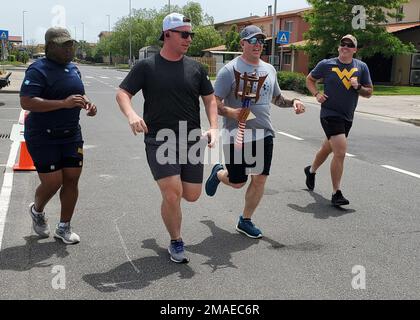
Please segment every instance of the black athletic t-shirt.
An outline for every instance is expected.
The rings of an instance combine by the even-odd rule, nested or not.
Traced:
[[[184,57],[180,60],[175,62],[164,59],[159,53],[147,59],[142,60],[135,65],[120,85],[120,88],[125,90],[133,95],[142,90],[145,101],[143,118],[149,130],[147,136],[156,136],[157,132],[162,129],[169,129],[174,130],[177,134],[179,126],[179,121],[187,121],[188,131],[195,129],[200,128],[200,120],[199,97],[209,95],[213,93],[213,87],[205,70],[200,63],[188,57]]]

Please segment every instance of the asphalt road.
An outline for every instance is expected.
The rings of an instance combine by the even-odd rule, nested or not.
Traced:
[[[81,115],[85,144],[85,165],[80,182],[80,195],[72,225],[81,238],[81,244],[66,246],[52,238],[40,239],[33,233],[27,209],[39,180],[35,172],[14,173],[13,187],[0,252],[0,299],[420,299],[419,241],[420,237],[420,177],[390,170],[386,165],[420,175],[420,127],[372,116],[357,114],[350,135],[348,153],[353,156],[346,159],[342,190],[351,203],[344,211],[330,206],[331,188],[328,161],[318,170],[315,192],[309,192],[305,187],[303,168],[311,162],[323,138],[318,106],[309,104],[305,115],[294,115],[291,109],[272,108],[272,119],[276,130],[290,135],[277,134],[271,173],[268,180],[264,197],[254,217],[254,222],[263,230],[264,238],[260,240],[249,239],[235,231],[235,224],[242,209],[245,190],[233,190],[221,185],[214,199],[204,195],[195,203],[183,203],[183,236],[191,262],[186,265],[178,265],[170,262],[167,255],[168,236],[160,216],[160,194],[147,165],[142,136],[133,136],[115,101],[116,88],[126,73],[115,70],[92,67],[81,67],[88,95],[98,106],[98,115],[92,118]],[[18,95],[0,95],[0,133],[7,133],[19,117]],[[56,195],[46,208],[51,226],[58,222],[59,201]],[[0,138],[0,166],[7,162],[10,146],[10,140]],[[351,282],[365,273],[365,289],[354,289]],[[135,99],[136,109],[141,113],[142,101],[140,93]],[[203,129],[208,127],[203,107],[202,118]],[[213,166],[205,165],[205,179]]]

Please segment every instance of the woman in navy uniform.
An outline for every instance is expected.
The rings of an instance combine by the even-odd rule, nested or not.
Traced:
[[[83,164],[83,140],[79,120],[80,110],[85,109],[88,116],[96,116],[97,107],[87,98],[78,68],[71,62],[74,56],[76,41],[72,39],[68,31],[62,28],[49,28],[45,35],[46,57],[35,62],[27,69],[20,93],[20,100],[22,108],[30,112],[26,118],[24,135],[28,150],[34,162],[41,183],[36,189],[34,202],[29,205],[29,213],[33,221],[33,229],[39,236],[46,237],[50,236],[50,231],[44,209],[50,199],[60,190],[61,212],[60,222],[55,229],[54,237],[61,239],[65,244],[74,244],[80,242],[80,237],[70,229],[70,223],[78,197],[78,183]]]

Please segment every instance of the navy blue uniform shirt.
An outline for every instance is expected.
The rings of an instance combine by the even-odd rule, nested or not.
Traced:
[[[85,90],[81,78],[80,70],[73,64],[61,65],[45,58],[36,61],[30,65],[25,74],[20,93],[20,97],[39,97],[48,100],[62,100],[71,95],[85,95]],[[28,142],[53,144],[82,141],[79,125],[80,107],[75,107],[45,112],[30,112],[25,121],[25,138]],[[73,136],[62,139],[53,139],[47,134],[47,130],[68,129],[74,129],[79,128],[78,133]]]

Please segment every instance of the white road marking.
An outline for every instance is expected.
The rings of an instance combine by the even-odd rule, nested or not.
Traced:
[[[418,178],[420,179],[420,175],[415,173],[414,173],[401,169],[391,166],[387,165],[382,165],[382,167],[395,171],[401,173]]]
[[[17,141],[12,143],[10,151],[9,156],[4,175],[3,184],[0,193],[0,251],[1,249],[2,242],[4,231],[5,223],[10,201],[12,191],[13,183],[13,166],[19,149],[20,143]]]
[[[126,214],[125,212],[122,216],[114,220],[115,225],[117,230],[120,241],[127,259],[132,266],[136,273],[140,273],[140,271],[135,265],[129,255],[128,249],[123,238],[119,228],[118,225],[118,221],[126,216]]]
[[[94,77],[90,76],[85,76],[85,78],[90,79],[94,79]]]
[[[299,141],[303,141],[304,139],[288,134],[284,132],[279,131],[278,133],[280,134],[288,137]]]
[[[349,153],[346,153],[346,156],[351,157],[355,157],[357,156]]]
[[[109,77],[104,76],[100,76],[100,78],[105,79],[109,79]]]

